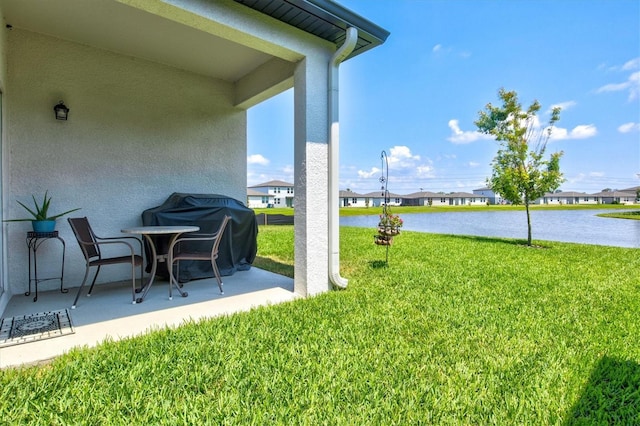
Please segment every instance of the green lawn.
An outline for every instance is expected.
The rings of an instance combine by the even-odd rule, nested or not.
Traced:
[[[0,424],[218,424],[385,425],[432,424],[507,425],[640,424],[640,254],[634,249],[533,241],[544,248],[527,248],[516,240],[403,232],[389,249],[389,264],[385,266],[385,248],[373,244],[374,230],[346,227],[341,228],[342,275],[350,279],[348,289],[280,305],[268,307],[119,342],[106,343],[97,348],[74,351],[45,366],[0,372]],[[293,261],[292,226],[268,226],[259,228],[259,256],[290,269]]]
[[[640,220],[640,211],[623,211],[619,212],[613,213],[608,213],[598,214],[598,216],[614,218],[629,219],[636,220]]]

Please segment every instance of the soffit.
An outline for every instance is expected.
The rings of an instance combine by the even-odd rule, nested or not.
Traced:
[[[115,1],[64,0],[46,1],[22,0],[1,0],[5,22],[15,28],[23,29],[138,58],[144,59],[231,82],[236,81],[270,60],[272,56],[211,34]]]
[[[0,0],[6,24],[19,28],[138,58],[149,60],[233,83],[270,60],[273,56],[252,48],[152,13],[113,0]],[[347,27],[357,27],[359,35],[355,49],[350,58],[383,43],[389,35],[387,31],[332,1],[316,0],[232,0],[238,3],[335,44],[339,47],[344,41]]]

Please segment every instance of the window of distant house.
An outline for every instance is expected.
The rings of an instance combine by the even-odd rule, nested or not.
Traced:
[[[584,197],[584,201],[587,202],[589,201],[589,197]]]
[[[289,187],[288,189],[287,187],[287,194],[293,194],[293,188]]]
[[[446,199],[445,198],[441,198],[440,201],[441,203],[445,203],[446,201]]]
[[[353,204],[357,204],[357,198],[352,198],[351,203]]]
[[[263,204],[267,204],[269,200],[269,197],[265,197],[267,196],[263,197],[262,198],[262,202]]]
[[[282,189],[278,187],[277,186],[274,190],[275,193],[280,194],[281,190]]]
[[[475,198],[471,198],[470,201],[471,203],[475,203],[476,199],[475,201]]]
[[[280,198],[275,198],[274,200],[274,204],[280,204],[281,201]]]
[[[395,198],[395,202],[396,204],[400,204],[401,201],[400,198]]]

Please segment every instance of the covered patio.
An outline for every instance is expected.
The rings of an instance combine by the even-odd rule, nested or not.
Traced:
[[[178,326],[187,321],[193,321],[250,310],[255,307],[290,301],[300,297],[293,292],[293,279],[255,268],[245,271],[239,271],[231,276],[223,277],[225,294],[221,295],[214,278],[190,281],[183,286],[190,293],[187,298],[178,297],[168,300],[168,281],[155,282],[143,303],[132,305],[130,298],[130,284],[126,282],[116,282],[104,284],[95,289],[91,297],[81,296],[76,309],[69,309],[78,289],[73,288],[67,293],[61,293],[58,289],[39,293],[38,302],[33,302],[33,295],[14,294],[2,317],[9,317],[68,309],[74,333],[0,348],[0,368],[45,362],[76,347],[93,347],[106,339],[117,340],[133,337],[151,330]]]
[[[4,220],[24,217],[24,211],[15,201],[30,203],[32,197],[51,196],[51,215],[79,207],[74,216],[87,216],[98,236],[121,237],[121,230],[141,226],[141,212],[161,204],[171,193],[220,194],[246,203],[247,167],[247,109],[288,89],[294,89],[294,179],[296,215],[294,229],[294,280],[284,279],[286,291],[274,300],[316,295],[347,283],[339,274],[338,191],[338,64],[384,43],[388,32],[332,1],[156,0],[59,0],[51,3],[37,0],[0,0],[0,16],[5,20],[0,35],[1,170],[0,217]],[[221,299],[213,289],[199,300],[190,289],[188,299],[166,301],[166,286],[155,285],[149,297],[160,295],[156,306],[152,300],[133,306],[120,296],[102,301],[95,300],[116,282],[126,280],[132,273],[124,264],[101,271],[91,303],[80,303],[72,314],[79,330],[73,335],[1,350],[1,364],[10,364],[14,353],[42,352],[41,358],[63,341],[102,340],[84,332],[84,327],[118,328],[105,322],[125,318],[122,329],[136,333],[156,324],[155,320],[127,321],[137,315],[156,317],[169,325],[195,314],[198,303],[247,299],[243,310],[258,302],[270,304],[272,287],[250,289],[264,280],[252,277],[259,271],[239,272],[225,279],[229,292]],[[66,244],[64,282],[70,294],[57,294],[58,281],[41,282],[37,303],[24,296],[29,278],[29,251],[25,242],[30,223],[3,223],[0,248],[0,317],[67,308],[83,278],[85,263],[69,225],[61,218],[56,229]],[[38,269],[55,271],[60,265],[60,249],[53,245],[38,249]],[[66,121],[56,119],[53,108],[62,101],[69,109]],[[207,312],[227,312],[228,306],[202,308]],[[172,308],[182,304],[190,309],[174,316]],[[237,294],[230,290],[237,282]]]

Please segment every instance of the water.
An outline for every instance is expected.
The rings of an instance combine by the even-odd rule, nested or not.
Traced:
[[[640,221],[623,219],[606,218],[595,216],[600,213],[621,211],[620,210],[535,210],[531,212],[532,232],[532,239],[625,247],[640,248]],[[463,212],[403,214],[404,230],[445,234],[469,235],[526,239],[527,235],[526,213],[522,211],[510,211],[492,212]],[[340,225],[376,228],[378,216],[374,216],[340,217]]]

